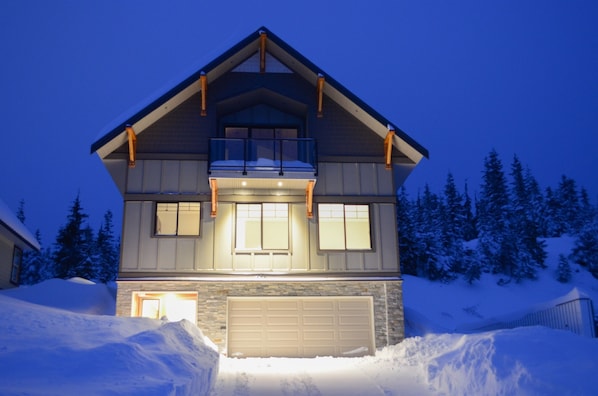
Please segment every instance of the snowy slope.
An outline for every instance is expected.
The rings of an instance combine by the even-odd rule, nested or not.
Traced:
[[[538,281],[497,286],[498,278],[485,274],[481,281],[471,286],[460,280],[447,285],[405,276],[404,297],[410,336],[400,344],[380,349],[375,355],[361,358],[269,359],[236,359],[219,356],[197,328],[188,322],[171,323],[141,318],[119,318],[112,316],[114,300],[109,288],[82,280],[51,280],[35,286],[0,293],[0,395],[212,395],[387,395],[598,395],[598,339],[579,336],[570,332],[539,327],[532,327],[467,334],[452,332],[459,326],[520,310],[565,295],[576,285],[598,302],[598,281],[582,269],[575,271],[572,284],[560,284],[553,279],[559,252],[568,253],[573,240],[564,238],[548,241],[548,269],[541,272]]]

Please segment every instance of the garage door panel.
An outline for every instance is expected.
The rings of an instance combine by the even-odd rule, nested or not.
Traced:
[[[230,297],[228,301],[228,352],[230,356],[261,356],[294,357],[335,356],[361,356],[375,352],[373,317],[373,305],[372,298],[367,296],[349,297],[340,297]]]

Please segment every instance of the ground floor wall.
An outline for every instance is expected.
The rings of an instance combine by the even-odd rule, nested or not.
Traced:
[[[140,292],[176,292],[197,293],[197,324],[204,334],[212,340],[224,354],[227,349],[227,298],[232,297],[244,297],[275,296],[279,297],[336,296],[371,296],[373,300],[375,341],[376,348],[396,344],[404,339],[404,317],[402,291],[402,280],[358,280],[336,281],[284,281],[278,280],[258,281],[214,281],[204,280],[200,281],[178,280],[154,281],[118,280],[118,284],[116,312],[118,316],[135,316],[134,294]]]

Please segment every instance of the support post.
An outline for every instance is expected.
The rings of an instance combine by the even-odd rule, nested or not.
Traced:
[[[322,119],[323,115],[323,92],[325,80],[324,76],[320,74],[318,74],[317,87],[317,94],[318,98],[317,99],[318,104],[317,107],[317,117]]]
[[[217,216],[218,191],[217,183],[216,179],[211,179],[210,181],[211,193],[211,212],[210,214],[212,218],[213,218]]]
[[[206,73],[202,71],[200,75],[201,97],[201,116],[206,116],[207,114],[207,78]]]
[[[395,132],[393,129],[389,129],[384,142],[385,160],[386,169],[391,169],[392,165],[391,160],[392,162],[392,149],[393,145],[392,142]]]
[[[260,34],[260,73],[265,73],[266,69],[266,46],[267,36],[266,32],[261,31]]]
[[[307,218],[311,219],[312,217],[313,219],[313,190],[315,182],[313,180],[309,180],[306,189],[306,200]]]

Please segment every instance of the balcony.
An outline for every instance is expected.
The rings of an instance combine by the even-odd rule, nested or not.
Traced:
[[[317,174],[317,161],[316,140],[308,138],[280,139],[223,138],[212,138],[209,142],[209,160],[208,171],[211,178],[218,177],[281,178],[308,178],[313,179]]]

